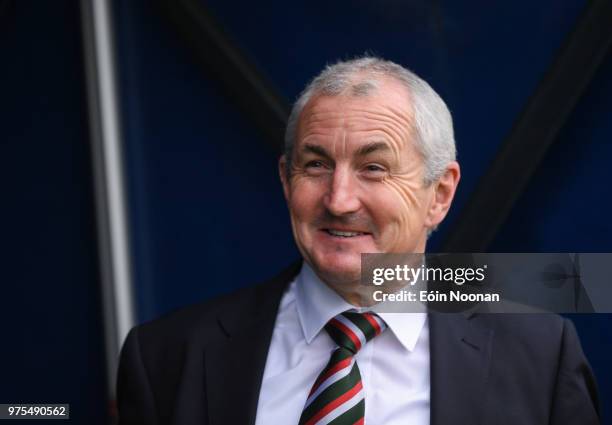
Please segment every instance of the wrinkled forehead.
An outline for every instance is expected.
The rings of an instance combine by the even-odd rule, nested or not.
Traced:
[[[414,133],[413,128],[413,112],[410,97],[406,88],[397,82],[387,80],[378,82],[377,87],[366,95],[355,95],[350,93],[331,96],[323,94],[314,95],[305,106],[300,116],[297,131],[297,145],[304,139],[322,139],[337,136],[339,131],[347,133],[352,140],[364,140],[370,138],[387,139],[398,146],[411,140]]]
[[[314,111],[319,111],[337,108],[340,105],[355,106],[364,109],[378,109],[387,108],[401,114],[407,115],[410,119],[413,114],[411,96],[406,87],[395,79],[388,77],[380,77],[374,78],[370,76],[364,76],[360,78],[355,78],[353,82],[346,83],[346,87],[339,93],[325,93],[325,90],[316,92],[306,104],[303,109],[300,120]]]

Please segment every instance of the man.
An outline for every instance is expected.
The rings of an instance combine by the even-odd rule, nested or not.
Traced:
[[[423,253],[428,235],[446,217],[461,174],[455,153],[451,116],[445,104],[427,83],[397,64],[370,57],[335,64],[315,78],[296,102],[287,127],[285,155],[279,161],[279,172],[289,209],[294,237],[304,260],[268,283],[180,311],[131,331],[123,348],[118,381],[119,414],[121,424],[359,424],[595,424],[599,422],[594,380],[571,323],[554,315],[463,315],[375,313],[360,284],[360,253]]]

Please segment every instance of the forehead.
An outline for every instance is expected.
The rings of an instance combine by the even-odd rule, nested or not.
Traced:
[[[350,131],[381,132],[395,139],[407,137],[412,132],[413,112],[409,94],[406,88],[396,81],[388,79],[379,81],[376,88],[366,95],[338,95],[334,96],[316,95],[308,101],[301,114],[298,125],[298,142],[301,138],[318,135],[322,136],[340,129]]]

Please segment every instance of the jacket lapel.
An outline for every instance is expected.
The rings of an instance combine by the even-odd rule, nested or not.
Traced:
[[[493,331],[480,325],[476,318],[470,319],[462,314],[447,314],[433,313],[429,315],[430,337],[430,376],[431,390],[430,421],[431,425],[442,425],[455,423],[476,424],[481,423],[482,413],[482,403],[486,380],[489,368]]]
[[[208,417],[210,425],[233,424],[254,424],[255,420],[259,393],[269,346],[271,339],[279,303],[286,286],[299,270],[301,263],[293,266],[269,284],[255,289],[252,298],[239,305],[234,305],[218,314],[219,337],[204,349],[206,396]]]

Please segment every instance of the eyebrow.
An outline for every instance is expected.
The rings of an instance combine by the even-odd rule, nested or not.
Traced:
[[[365,156],[374,152],[379,151],[387,151],[391,150],[387,143],[383,142],[372,142],[366,144],[358,149],[356,154],[358,155],[356,156]]]
[[[322,146],[318,145],[309,144],[307,143],[302,147],[302,151],[311,153],[327,158],[331,158],[331,156]]]
[[[359,148],[356,153],[356,156],[365,156],[377,151],[389,151],[391,150],[388,144],[384,142],[370,142]],[[321,146],[307,143],[302,147],[302,151],[311,153],[327,158],[331,158],[331,156],[326,149]]]

